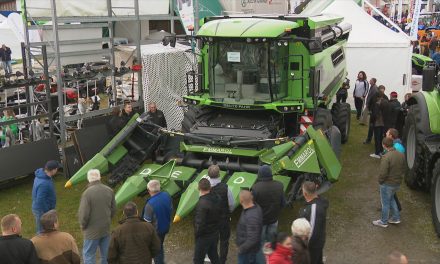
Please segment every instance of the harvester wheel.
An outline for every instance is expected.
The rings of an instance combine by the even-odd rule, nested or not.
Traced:
[[[317,109],[314,116],[313,123],[313,127],[316,129],[322,129],[324,132],[332,127],[332,116],[330,110],[323,108],[317,108]]]
[[[186,133],[190,132],[190,129],[195,125],[197,121],[199,121],[205,117],[209,117],[212,113],[214,109],[207,107],[197,107],[192,105],[188,105],[188,109],[184,114],[184,118],[182,122],[182,132]]]
[[[418,175],[424,175],[423,170],[424,172],[423,146],[424,134],[421,128],[421,116],[419,107],[416,103],[415,105],[411,105],[407,115],[404,136],[406,148],[406,159],[408,167],[408,172],[405,176],[405,181],[407,186],[413,189],[423,187],[424,180]],[[430,184],[425,183],[426,186]]]
[[[347,103],[335,103],[332,105],[332,109],[331,111],[333,120],[333,124],[337,126],[339,128],[341,135],[341,143],[345,143],[348,141],[350,129],[351,117],[350,119],[351,113],[350,105]]]
[[[433,179],[431,186],[432,208],[432,217],[434,226],[438,236],[440,237],[440,159],[438,159],[435,164],[434,167],[432,175]]]

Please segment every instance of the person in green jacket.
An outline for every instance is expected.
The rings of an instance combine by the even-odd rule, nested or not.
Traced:
[[[17,124],[10,124],[1,127],[1,133],[0,138],[2,147],[9,147],[10,145],[14,145],[16,139],[18,135],[18,128]],[[15,119],[15,115],[12,109],[5,109],[3,112],[3,116],[0,120],[2,122],[10,121]]]

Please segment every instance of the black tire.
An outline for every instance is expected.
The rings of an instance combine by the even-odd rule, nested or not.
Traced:
[[[331,115],[332,113],[333,124],[338,127],[339,130],[341,134],[341,143],[345,144],[348,140],[350,131],[351,121],[351,109],[349,104],[347,103],[334,103],[332,106]]]
[[[324,131],[325,131],[331,128],[333,124],[331,112],[327,109],[323,108],[318,108],[315,113],[313,121],[313,124],[312,124],[315,129],[320,129]]]
[[[406,148],[406,159],[408,168],[408,172],[405,176],[405,182],[407,186],[413,189],[423,188],[429,187],[429,183],[426,183],[425,178],[421,175],[424,175],[424,171],[425,163],[423,156],[423,148],[424,134],[421,128],[421,115],[419,107],[417,104],[410,106],[407,117],[405,122],[404,135],[404,140]]]
[[[432,208],[431,210],[433,223],[438,236],[440,237],[440,159],[436,161],[432,174],[431,194],[432,200]]]

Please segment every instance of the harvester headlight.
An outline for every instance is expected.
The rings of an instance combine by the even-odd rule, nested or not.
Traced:
[[[296,106],[297,110],[301,110],[301,106],[297,106],[297,108]]]
[[[250,42],[251,44],[252,40],[251,38],[247,38],[246,40],[249,44]]]
[[[295,108],[293,105],[291,108],[292,111],[296,109]]]
[[[253,41],[258,42],[260,40],[257,38]]]
[[[183,100],[186,104],[188,101],[188,99],[184,98]]]
[[[263,37],[262,42],[266,42],[266,38],[264,38]]]
[[[278,46],[282,46],[282,43],[280,42],[277,43]]]
[[[284,42],[284,46],[288,46],[288,42]]]
[[[193,100],[192,102],[195,106],[197,103],[197,101]]]
[[[284,111],[288,111],[290,109],[286,106],[282,109],[284,109]]]

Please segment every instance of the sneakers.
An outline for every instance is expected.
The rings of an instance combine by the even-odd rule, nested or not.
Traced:
[[[402,222],[399,220],[389,220],[388,223],[393,224],[399,224]]]
[[[382,156],[372,153],[374,154],[370,154],[370,157],[380,159],[381,157]]]
[[[388,224],[383,223],[381,220],[377,220],[372,222],[373,225],[385,228],[388,227]]]

